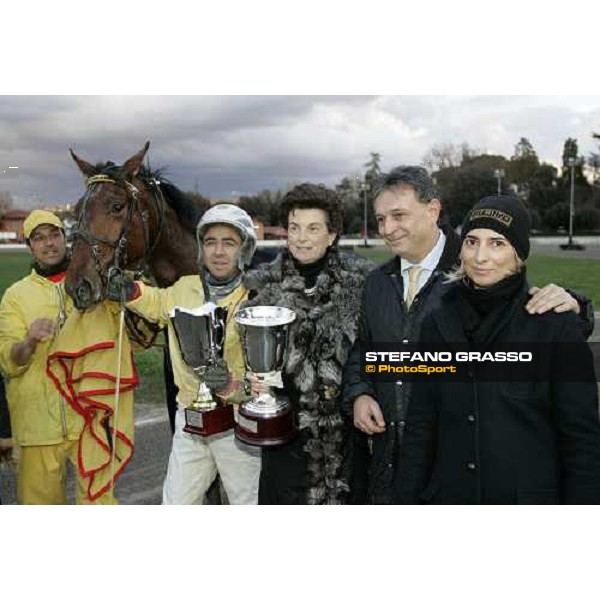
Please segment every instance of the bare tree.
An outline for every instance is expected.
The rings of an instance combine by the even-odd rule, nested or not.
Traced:
[[[466,159],[479,155],[479,151],[470,147],[465,141],[461,144],[446,143],[434,145],[423,157],[421,163],[428,171],[433,172],[438,171],[444,168],[453,167],[459,167],[463,162]]]

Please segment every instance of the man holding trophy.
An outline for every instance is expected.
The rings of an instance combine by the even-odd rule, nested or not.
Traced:
[[[171,360],[175,382],[178,387],[176,425],[167,473],[163,488],[163,504],[202,504],[206,491],[219,473],[231,504],[257,504],[258,484],[261,463],[260,449],[237,440],[234,435],[234,405],[248,399],[242,385],[245,370],[243,353],[234,317],[240,306],[248,297],[242,282],[243,273],[250,263],[256,247],[256,236],[250,216],[238,206],[223,203],[206,211],[198,224],[196,232],[199,246],[198,275],[183,276],[170,288],[158,289],[122,277],[112,281],[109,293],[116,298],[125,295],[128,308],[148,320],[167,325]]]

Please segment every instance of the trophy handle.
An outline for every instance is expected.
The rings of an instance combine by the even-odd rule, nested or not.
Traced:
[[[210,364],[216,364],[218,358],[223,356],[225,347],[226,333],[226,323],[228,311],[228,308],[224,307],[217,307],[214,312],[210,314],[210,325],[209,329],[210,347]]]
[[[277,332],[278,340],[277,339],[278,346],[280,343],[283,348],[282,357],[281,359],[282,369],[283,370],[287,361],[288,349],[288,344],[280,342],[287,342],[288,330],[289,326],[286,326],[285,329],[282,329]]]
[[[276,399],[272,392],[273,391],[272,387],[268,386],[267,391],[259,394],[255,400],[256,404],[265,406],[274,406],[276,403]],[[259,382],[264,383],[266,378],[265,374],[255,374]]]
[[[215,331],[216,323],[213,314],[210,314],[209,317],[209,352],[208,363],[212,365],[216,363],[215,338]]]

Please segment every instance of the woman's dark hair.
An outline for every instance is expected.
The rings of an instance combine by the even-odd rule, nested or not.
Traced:
[[[321,184],[317,185],[308,183],[304,183],[296,186],[282,198],[280,217],[282,225],[287,228],[288,218],[291,211],[298,209],[320,209],[326,212],[327,216],[327,223],[329,232],[335,232],[338,236],[342,233],[343,217],[343,205],[341,199],[336,192],[328,188]]]

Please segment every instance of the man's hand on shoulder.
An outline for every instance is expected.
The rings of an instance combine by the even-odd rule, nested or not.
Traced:
[[[552,310],[558,313],[572,311],[579,315],[580,309],[579,302],[563,288],[554,284],[549,284],[542,288],[536,287],[530,288],[529,293],[532,297],[525,306],[526,310],[531,314],[542,314]]]

